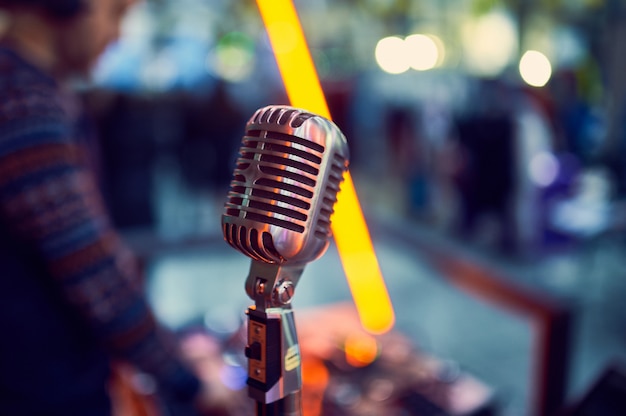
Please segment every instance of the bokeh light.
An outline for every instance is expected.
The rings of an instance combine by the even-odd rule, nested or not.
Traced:
[[[462,35],[464,51],[464,62],[469,72],[476,75],[485,76],[497,76],[514,60],[518,50],[518,38],[516,24],[509,14],[499,11],[493,11],[478,18],[467,22],[462,28]]]
[[[382,70],[391,74],[400,74],[412,69],[419,71],[424,71],[432,69],[441,64],[445,53],[443,42],[436,36],[424,34],[413,34],[403,38],[396,36],[385,37],[378,42],[375,51],[375,55],[376,61]]]
[[[405,42],[402,38],[394,36],[382,38],[377,44],[375,50],[375,56],[378,64],[383,71],[393,74],[400,74],[406,72],[410,67],[410,63],[406,51]]]
[[[547,84],[552,74],[552,67],[550,61],[545,55],[538,51],[530,50],[525,52],[520,61],[519,70],[522,79],[528,84],[535,87],[542,87]]]
[[[240,32],[230,32],[221,38],[217,44],[214,51],[207,57],[207,67],[209,71],[228,81],[235,82],[239,82],[245,80],[252,74],[255,67],[254,43],[250,37]]]
[[[405,46],[406,52],[409,57],[409,64],[411,68],[421,71],[428,70],[434,68],[440,60],[440,52],[437,43],[430,36],[422,34],[409,35],[405,40]]]
[[[363,333],[355,333],[346,337],[344,345],[346,361],[348,364],[354,367],[363,367],[372,363],[377,358],[379,351],[378,341],[373,336]]]
[[[534,183],[542,187],[546,187],[555,182],[559,172],[559,165],[558,161],[554,155],[548,152],[540,152],[531,158],[528,169],[530,177]]]

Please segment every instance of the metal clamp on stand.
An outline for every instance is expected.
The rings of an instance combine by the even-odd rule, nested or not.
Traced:
[[[301,361],[293,311],[290,305],[297,283],[303,271],[304,266],[285,266],[252,262],[249,275],[246,282],[246,292],[256,303],[247,310],[248,322],[248,341],[244,352],[248,360],[248,395],[256,401],[257,416],[275,415],[298,416],[302,415],[301,400]]]

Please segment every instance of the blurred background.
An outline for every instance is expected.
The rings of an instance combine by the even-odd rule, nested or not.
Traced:
[[[442,380],[461,372],[470,374],[491,393],[485,395],[501,415],[549,414],[536,408],[547,379],[552,381],[551,411],[584,398],[607,369],[626,358],[626,308],[622,307],[626,284],[625,234],[626,222],[626,3],[619,0],[299,0],[295,2],[334,120],[348,138],[351,151],[351,171],[396,312],[396,329],[415,347],[445,363]],[[133,9],[125,21],[121,38],[107,50],[89,82],[78,85],[98,129],[108,201],[115,221],[146,261],[150,296],[161,319],[175,329],[199,322],[225,337],[236,332],[249,301],[243,288],[250,261],[221,241],[220,216],[246,121],[259,106],[289,103],[255,2],[216,0],[148,0]],[[325,256],[307,267],[294,299],[295,310],[322,308],[352,299],[333,245]],[[481,278],[462,280],[473,273]]]

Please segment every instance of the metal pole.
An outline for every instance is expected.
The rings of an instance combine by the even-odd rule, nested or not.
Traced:
[[[256,402],[256,416],[302,416],[301,391],[301,359],[293,311],[290,305],[295,286],[302,272],[303,266],[289,267],[253,262],[246,286],[247,293],[255,300],[255,304],[248,309],[248,337],[245,354],[248,359],[248,395]]]
[[[272,403],[266,403],[256,402],[256,416],[301,416],[302,414],[301,392],[299,391],[289,395],[282,399]]]

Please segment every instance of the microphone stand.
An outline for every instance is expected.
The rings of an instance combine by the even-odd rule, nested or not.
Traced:
[[[256,303],[247,309],[248,323],[248,338],[244,353],[248,359],[248,394],[256,403],[256,416],[302,416],[301,389],[301,359],[293,311],[290,304],[298,281],[304,269],[304,264],[288,266],[252,261],[246,284],[246,292]]]

